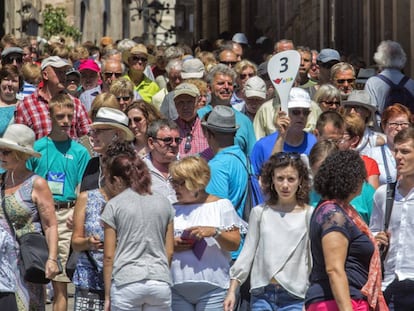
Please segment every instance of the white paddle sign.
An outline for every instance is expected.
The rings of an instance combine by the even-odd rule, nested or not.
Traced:
[[[268,74],[279,96],[281,103],[281,110],[287,112],[288,110],[287,106],[289,94],[297,75],[301,61],[301,56],[299,52],[295,50],[289,50],[278,53],[271,57],[268,63]]]

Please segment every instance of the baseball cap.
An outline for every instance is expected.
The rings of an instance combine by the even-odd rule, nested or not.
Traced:
[[[290,92],[289,94],[288,103],[288,109],[295,108],[308,108],[308,110],[311,106],[311,100],[308,92],[301,88],[295,87],[293,87]]]
[[[317,61],[319,61],[323,63],[326,63],[332,61],[340,61],[340,56],[339,52],[333,49],[327,48],[321,50],[317,57]]]
[[[49,66],[54,68],[58,68],[69,67],[70,65],[68,61],[58,56],[50,56],[43,60],[41,64],[41,70],[43,70],[47,67]]]
[[[23,50],[21,48],[17,47],[9,47],[4,49],[1,54],[1,57],[4,58],[11,54],[19,54],[23,55]]]
[[[196,97],[200,95],[200,93],[198,89],[194,84],[190,83],[184,83],[186,82],[179,84],[174,90],[174,99],[181,95],[188,95],[194,97]]]
[[[181,73],[181,77],[184,79],[197,78],[199,79],[203,77],[205,73],[205,69],[204,65],[200,59],[196,58],[192,58],[187,60],[183,62]]]
[[[245,34],[243,33],[235,33],[232,38],[232,41],[237,43],[242,44],[248,45],[248,40]]]
[[[259,97],[263,99],[267,98],[266,97],[266,85],[264,81],[264,80],[259,77],[255,76],[253,76],[246,81],[245,88],[245,93],[246,97]]]
[[[97,63],[92,59],[88,59],[81,61],[81,62],[78,69],[79,71],[80,72],[84,70],[90,70],[99,73],[100,71],[100,69]]]

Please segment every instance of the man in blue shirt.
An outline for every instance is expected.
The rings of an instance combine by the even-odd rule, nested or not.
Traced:
[[[230,101],[234,90],[234,85],[236,77],[234,70],[223,64],[218,64],[211,69],[207,76],[207,80],[211,93],[211,102],[206,106],[198,110],[198,114],[201,119],[216,106],[221,105],[231,107]],[[235,136],[235,142],[241,149],[245,155],[249,155],[252,150],[256,140],[252,123],[246,115],[232,108],[234,112],[236,122],[239,127]]]

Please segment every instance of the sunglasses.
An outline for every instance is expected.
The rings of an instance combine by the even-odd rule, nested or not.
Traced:
[[[143,57],[136,56],[132,56],[131,59],[135,62],[141,61],[142,62],[147,62],[147,58]]]
[[[129,96],[119,96],[117,97],[116,97],[118,101],[121,101],[121,99],[124,101],[129,101],[131,97]]]
[[[182,142],[183,138],[179,137],[166,137],[164,138],[154,137],[154,139],[159,140],[163,142],[168,145],[172,144],[174,142],[178,145]]]
[[[302,114],[302,115],[306,117],[310,114],[310,110],[300,109],[289,109],[289,113],[290,113],[295,116],[298,116]]]
[[[344,84],[346,82],[349,84],[353,83],[355,80],[356,79],[338,79],[335,81],[339,84]]]
[[[340,102],[338,101],[322,101],[320,102],[328,106],[339,106],[340,104]]]
[[[297,160],[301,159],[301,157],[299,153],[295,152],[279,152],[274,155],[276,159],[280,161],[285,160]]]
[[[20,63],[24,62],[23,61],[22,57],[18,56],[10,56],[12,57],[7,57],[3,60],[4,64],[13,64],[13,62]]]
[[[185,143],[184,148],[185,152],[189,152],[190,151],[192,146],[191,147],[192,138],[192,134],[190,133],[188,134],[187,134]]]
[[[0,150],[0,154],[4,156],[7,156],[13,152],[10,150]]]
[[[228,66],[234,67],[237,63],[237,61],[220,61],[220,63],[225,65]]]
[[[122,76],[122,73],[116,72],[104,72],[104,75],[108,77],[116,76],[114,77],[117,78],[118,78]]]
[[[245,78],[249,77],[250,78],[256,75],[252,73],[248,73],[250,74],[241,74],[239,75],[240,79],[244,80]]]

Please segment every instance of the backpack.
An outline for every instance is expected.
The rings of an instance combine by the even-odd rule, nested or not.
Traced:
[[[383,109],[383,111],[388,107],[396,103],[399,103],[407,107],[414,114],[414,96],[406,87],[405,89],[405,85],[410,78],[408,76],[404,76],[398,84],[394,84],[391,80],[383,75],[379,74],[376,76],[389,85],[390,89],[386,97]]]
[[[256,206],[264,202],[263,196],[259,182],[257,176],[253,174],[251,166],[249,157],[246,158],[247,165],[243,162],[241,158],[235,154],[230,152],[225,154],[230,154],[237,158],[242,163],[248,174],[248,179],[246,189],[245,198],[246,196],[245,204],[242,217],[248,223],[251,210]],[[244,197],[242,197],[239,204],[236,208],[240,205]]]

